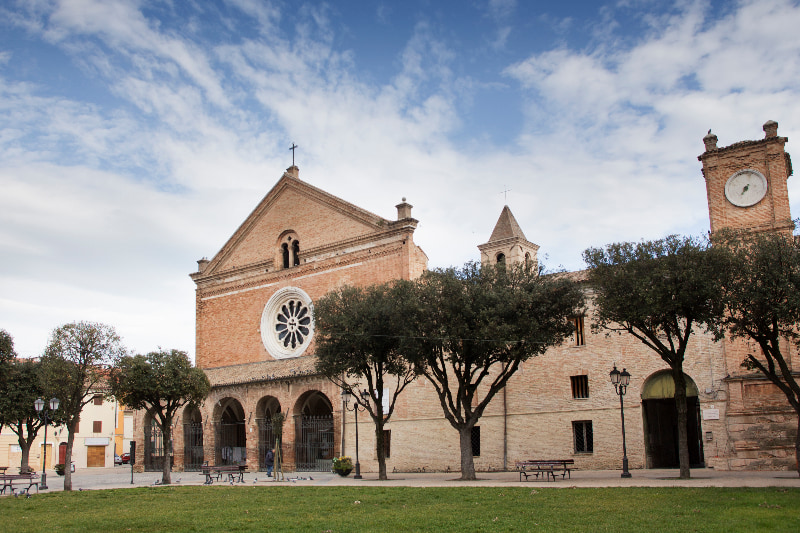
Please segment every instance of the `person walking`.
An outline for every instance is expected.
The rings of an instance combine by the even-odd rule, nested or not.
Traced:
[[[272,473],[274,466],[274,458],[275,460],[274,448],[270,448],[266,454],[265,461],[265,465],[267,469],[267,473],[268,477],[272,477]]]

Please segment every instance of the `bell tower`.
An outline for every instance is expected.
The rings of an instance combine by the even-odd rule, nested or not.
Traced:
[[[773,231],[791,234],[793,229],[787,187],[787,179],[792,173],[790,156],[783,148],[788,139],[777,135],[778,123],[770,120],[763,125],[765,139],[738,142],[726,147],[717,148],[717,136],[709,132],[703,139],[706,151],[698,157],[706,183],[711,235],[723,228],[756,232]]]
[[[478,246],[481,253],[481,264],[496,264],[501,263],[514,264],[521,263],[533,269],[538,268],[537,252],[540,246],[528,241],[508,206],[504,207],[488,242]]]

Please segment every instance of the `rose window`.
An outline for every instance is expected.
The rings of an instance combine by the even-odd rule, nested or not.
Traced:
[[[292,300],[282,306],[276,317],[277,321],[275,328],[279,341],[281,341],[284,347],[290,347],[293,349],[302,344],[309,334],[311,319],[308,307],[298,300]]]
[[[309,345],[314,332],[313,307],[311,300],[305,292],[300,289],[292,287],[287,287],[275,293],[268,301],[262,314],[261,327],[262,341],[269,354],[278,359],[300,356]]]

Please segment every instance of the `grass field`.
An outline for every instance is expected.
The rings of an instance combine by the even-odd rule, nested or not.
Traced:
[[[163,487],[105,490],[35,495],[29,498],[0,497],[0,529],[7,531],[279,531],[342,532],[417,531],[642,531],[711,532],[800,531],[800,489],[650,488],[510,488],[298,487],[267,487],[216,486],[210,487]]]

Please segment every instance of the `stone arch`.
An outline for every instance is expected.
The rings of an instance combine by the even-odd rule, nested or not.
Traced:
[[[214,408],[215,452],[215,465],[232,464],[246,464],[246,436],[245,411],[239,400],[231,397],[227,397],[218,401]]]
[[[174,461],[172,450],[172,442],[164,443],[162,430],[158,425],[151,411],[146,411],[144,419],[144,471],[163,471],[164,459],[168,456],[172,465]]]
[[[496,264],[501,265],[505,264],[506,257],[504,253],[500,252],[496,255]]]
[[[204,461],[204,444],[203,440],[204,436],[202,414],[197,406],[187,406],[183,412],[184,450],[184,471],[199,471]]]
[[[279,237],[277,241],[278,260],[275,264],[280,264],[284,269],[300,265],[300,242],[297,233],[292,230],[285,230]]]
[[[666,369],[650,374],[641,388],[643,425],[645,442],[646,468],[675,468],[679,467],[677,411],[675,399],[675,386],[671,369]],[[689,375],[684,374],[687,391],[687,427],[690,463],[691,467],[703,467],[704,463],[700,410],[697,385]]]
[[[281,406],[279,400],[273,396],[264,396],[258,402],[256,408],[256,421],[258,429],[258,463],[260,471],[266,471],[265,458],[267,450],[275,446],[276,442],[271,419],[274,414],[281,411]]]
[[[331,401],[325,394],[317,390],[310,390],[301,395],[294,404],[292,412],[295,424],[295,447],[296,469],[302,471],[329,471],[331,467],[331,461],[334,455],[334,433],[333,410]]]

